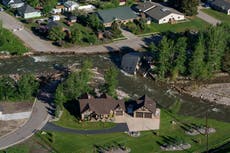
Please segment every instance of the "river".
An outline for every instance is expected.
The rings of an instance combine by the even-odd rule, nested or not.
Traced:
[[[119,83],[119,89],[120,89],[128,93],[131,97],[136,98],[145,94],[156,100],[160,106],[167,108],[174,102],[179,99],[182,104],[180,109],[179,114],[198,117],[204,117],[207,110],[209,118],[211,118],[223,121],[230,122],[229,113],[230,115],[230,110],[228,106],[226,106],[204,102],[198,99],[188,96],[184,95],[180,95],[173,92],[168,87],[164,85],[160,85],[149,79],[144,78],[140,76],[130,76],[123,74],[125,73],[120,72],[118,77]],[[86,59],[90,59],[93,63],[94,67],[96,67],[102,72],[108,68],[112,65],[119,65],[121,58],[120,54],[113,54],[109,55],[44,55],[38,56],[24,57],[8,59],[4,59],[0,60],[0,74],[4,74],[27,73],[42,73],[54,71],[54,64],[60,64],[65,66],[75,64],[79,64]]]

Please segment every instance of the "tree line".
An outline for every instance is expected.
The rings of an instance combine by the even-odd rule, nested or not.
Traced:
[[[56,110],[55,113],[56,115],[60,113],[58,112],[63,109],[63,104],[69,101],[71,101],[75,100],[85,93],[95,94],[90,84],[93,78],[93,74],[91,70],[92,68],[92,62],[88,60],[87,60],[85,61],[84,61],[80,70],[75,72],[70,73],[66,79],[61,83],[58,86],[56,90],[55,97]],[[100,86],[101,92],[109,94],[111,96],[116,97],[116,93],[117,83],[118,85],[117,79],[118,71],[113,66],[106,71],[105,76],[105,83],[101,85]]]
[[[8,76],[4,76],[0,77],[0,101],[16,101],[21,100],[23,101],[32,100],[34,96],[36,96],[39,87],[39,83],[33,75],[29,74],[23,74],[17,81]]]
[[[174,80],[180,76],[190,76],[191,78],[200,80],[204,79],[211,78],[215,72],[222,71],[229,72],[230,66],[229,60],[230,52],[229,48],[230,44],[230,36],[225,34],[230,32],[230,25],[222,24],[215,27],[210,27],[204,31],[201,31],[197,33],[192,33],[188,31],[184,33],[177,34],[173,33],[169,33],[163,36],[162,40],[160,41],[158,45],[152,44],[149,45],[149,50],[153,52],[153,57],[156,63],[156,67],[153,71],[158,74],[158,79],[164,79],[169,77]]]

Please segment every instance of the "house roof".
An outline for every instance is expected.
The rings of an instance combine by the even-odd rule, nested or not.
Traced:
[[[215,0],[210,4],[217,6],[226,11],[228,11],[230,8],[230,0]]]
[[[146,95],[144,95],[141,97],[136,101],[137,105],[135,109],[138,109],[144,106],[146,108],[153,113],[157,112],[156,111],[156,102],[150,98]]]
[[[104,23],[108,23],[112,22],[117,19],[121,20],[125,20],[137,18],[137,15],[132,11],[130,7],[126,6],[125,7],[121,7],[115,8],[104,10],[99,10],[98,13],[99,17],[102,21]]]
[[[80,109],[80,113],[84,113],[85,111],[89,110],[96,113],[97,114],[110,114],[110,111],[115,109],[118,108],[123,108],[121,109],[125,110],[125,104],[123,100],[116,100],[109,96],[107,96],[103,98],[98,98],[82,99],[79,100]]]
[[[80,5],[76,2],[72,1],[68,1],[64,3],[64,6],[69,8],[70,7],[74,6],[78,6]]]
[[[137,11],[145,12],[145,11],[150,9],[156,6],[155,3],[148,1],[146,2],[140,3],[135,7],[139,10]]]
[[[13,0],[13,3],[10,4],[14,4],[25,3],[21,0]],[[11,0],[5,0],[5,3],[9,4]]]
[[[127,73],[134,74],[136,70],[136,68],[140,60],[141,54],[137,52],[131,52],[126,54],[122,57],[122,59],[121,66],[123,70],[125,70]]]
[[[149,1],[147,2],[141,3],[137,5],[137,9],[142,12],[144,12],[149,16],[154,19],[159,20],[171,14],[172,13],[183,15],[183,14],[176,10],[172,8],[166,7],[158,3],[150,2]]]
[[[47,22],[49,23],[45,26],[49,29],[53,29],[52,28],[57,26],[61,26],[61,23],[60,22],[52,21],[51,22]]]
[[[38,12],[38,10],[34,9],[34,8],[27,4],[25,5],[24,5],[21,7],[17,9],[21,14],[30,13],[34,12]]]

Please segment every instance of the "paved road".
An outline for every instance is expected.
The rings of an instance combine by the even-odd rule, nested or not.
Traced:
[[[52,123],[47,123],[43,129],[41,130],[53,131],[62,132],[78,134],[103,134],[110,133],[123,132],[128,131],[128,128],[126,123],[119,123],[115,125],[117,126],[110,128],[106,129],[94,130],[81,130],[71,129],[59,126]]]
[[[115,42],[108,44],[94,46],[84,47],[61,48],[52,45],[51,42],[40,39],[39,37],[34,35],[29,29],[24,28],[23,30],[19,31],[15,31],[14,34],[18,36],[24,43],[34,51],[37,52],[44,52],[48,53],[50,52],[59,53],[63,53],[67,52],[72,53],[101,53],[117,51],[124,47],[130,47],[128,48],[138,49],[145,45],[145,43],[142,39],[142,38],[137,37],[132,34],[128,32],[124,32],[128,39]],[[12,31],[14,30],[12,29],[18,28],[22,26],[22,23],[21,23],[13,17],[4,12],[0,12],[0,19],[3,23],[3,27],[4,27]]]
[[[49,109],[52,107],[49,105],[53,100],[53,95],[55,91],[57,86],[60,82],[59,80],[55,80],[57,81],[53,81],[47,84],[40,90],[38,95],[37,98],[38,99],[34,104],[31,115],[27,122],[21,127],[15,131],[14,131],[9,134],[2,137],[0,137],[0,150],[4,149],[19,143],[25,140],[30,137],[36,132],[44,127],[50,118],[52,113],[53,113],[53,109]]]
[[[216,18],[213,17],[201,11],[202,7],[200,7],[199,6],[198,11],[197,17],[198,17],[207,22],[215,26],[216,25],[219,23],[221,23],[221,21],[216,19]]]
[[[38,130],[42,128],[47,122],[49,118],[47,111],[48,104],[38,101],[34,103],[32,114],[28,121],[21,127],[17,130],[5,136],[1,137],[0,138],[0,150],[4,149],[19,143],[23,141],[31,136]]]
[[[29,47],[34,50],[37,51],[54,50],[56,47],[53,46],[48,42],[44,40],[43,40],[36,36],[29,30],[25,28],[23,30],[12,32],[17,36],[24,42],[27,47]],[[3,24],[4,25],[2,26],[11,31],[13,31],[13,29],[17,29],[18,28],[23,27],[23,24],[17,20],[13,17],[4,12],[0,12],[0,20],[2,20]]]

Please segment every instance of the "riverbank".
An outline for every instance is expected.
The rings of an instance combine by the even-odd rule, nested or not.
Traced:
[[[172,85],[172,88],[181,94],[185,94],[191,96],[191,97],[195,97],[207,102],[216,103],[218,104],[230,106],[230,75],[221,73],[218,76],[213,79],[202,82],[186,81],[186,83],[182,83],[174,85]]]

